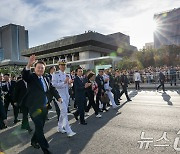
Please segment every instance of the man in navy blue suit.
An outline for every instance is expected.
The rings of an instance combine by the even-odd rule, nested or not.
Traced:
[[[52,85],[48,78],[43,76],[45,69],[45,63],[42,61],[37,61],[36,63],[36,59],[35,55],[31,55],[29,59],[28,63],[26,67],[23,71],[22,73],[22,77],[27,83],[27,92],[25,96],[23,101],[24,101],[26,107],[28,108],[30,115],[31,118],[34,123],[35,127],[35,131],[32,137],[31,141],[31,145],[35,148],[41,148],[44,153],[44,154],[48,154],[52,153],[48,150],[49,146],[49,145],[44,135],[43,129],[47,115],[48,110],[47,107],[48,102],[51,101],[53,96],[57,99],[60,104],[62,102],[61,98],[56,90]],[[35,63],[34,73],[30,72],[30,67]]]
[[[76,74],[77,74],[74,80],[75,95],[75,99],[78,107],[77,111],[74,113],[75,119],[78,120],[78,116],[80,115],[80,124],[84,125],[88,125],[87,124],[84,119],[84,114],[86,106],[86,98],[85,89],[89,87],[90,85],[91,87],[91,83],[87,83],[89,82],[85,83],[83,81],[83,71],[81,67],[78,67],[76,70]]]

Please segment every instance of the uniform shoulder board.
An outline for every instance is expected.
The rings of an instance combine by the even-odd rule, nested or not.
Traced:
[[[59,71],[56,71],[55,74],[59,74]]]

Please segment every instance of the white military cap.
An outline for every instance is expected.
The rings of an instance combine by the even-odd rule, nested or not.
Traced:
[[[66,63],[67,63],[65,59],[61,59],[58,61],[58,65],[66,65]]]

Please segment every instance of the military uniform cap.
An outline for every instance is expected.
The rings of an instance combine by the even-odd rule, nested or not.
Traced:
[[[64,59],[60,59],[58,62],[59,65],[66,65],[66,60]]]
[[[100,69],[97,70],[99,71],[104,71],[104,68],[100,68]]]

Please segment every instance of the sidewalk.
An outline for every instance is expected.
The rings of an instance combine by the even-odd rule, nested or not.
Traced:
[[[156,90],[156,89],[159,84],[157,83],[158,84],[153,83],[153,84],[144,83],[140,83],[140,89],[152,89]],[[180,90],[180,84],[177,84],[175,87],[174,85],[172,86],[168,83],[165,84],[165,89],[168,90],[169,89]],[[128,89],[135,89],[135,84],[133,83],[128,85]]]

